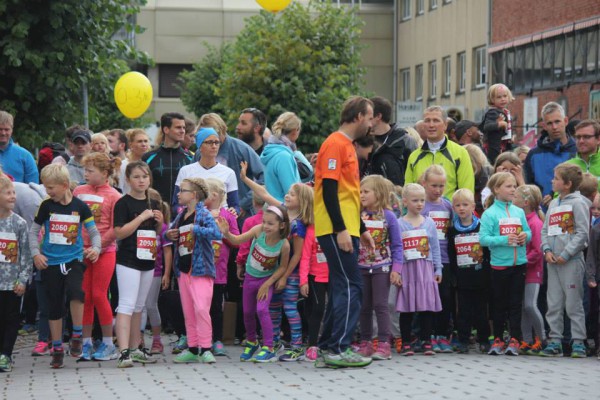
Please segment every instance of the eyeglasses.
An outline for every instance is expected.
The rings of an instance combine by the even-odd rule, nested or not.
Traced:
[[[220,141],[205,141],[202,143],[208,146],[218,146],[220,145]]]
[[[590,139],[597,137],[594,135],[576,135],[574,136],[575,140],[592,140]]]
[[[180,189],[180,193],[193,193],[196,191],[185,189]]]

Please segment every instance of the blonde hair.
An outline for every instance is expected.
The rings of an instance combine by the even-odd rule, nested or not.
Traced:
[[[583,172],[581,168],[577,165],[567,162],[563,162],[555,167],[554,172],[566,183],[571,183],[570,192],[572,193],[578,190],[582,182],[583,178]]]
[[[126,135],[128,143],[128,146],[130,146],[137,136],[142,134],[149,138],[149,136],[145,130],[137,128],[133,128],[126,131]]]
[[[403,189],[402,186],[396,185],[395,185],[390,181],[388,180],[390,188],[389,190],[390,194],[390,205],[392,209],[396,208],[397,209],[401,212],[403,208],[402,193]]]
[[[150,204],[150,200],[156,201],[159,205],[161,211],[166,222],[170,221],[170,206],[164,201],[163,201],[161,196],[159,192],[153,188],[149,188],[147,192],[147,196]]]
[[[410,183],[406,185],[405,185],[402,190],[402,197],[403,201],[411,194],[415,193],[418,194],[425,196],[425,191],[424,187],[419,184],[415,183]]]
[[[40,176],[40,180],[44,183],[50,184],[50,183],[70,185],[70,175],[68,170],[65,166],[58,164],[49,164],[42,169]]]
[[[95,133],[91,135],[91,145],[98,142],[102,142],[105,146],[105,154],[109,154],[110,151],[109,142],[105,134],[106,133]],[[108,131],[104,131],[107,132],[108,134]]]
[[[493,203],[496,197],[495,190],[502,185],[511,178],[516,184],[516,178],[509,172],[497,172],[492,175],[489,180],[487,186],[490,189],[491,193],[487,198],[485,202],[485,209],[489,208]]]
[[[13,183],[8,176],[3,173],[0,172],[0,190],[3,190],[7,188],[13,187],[14,185]]]
[[[182,183],[186,183],[190,184],[192,189],[195,192],[197,201],[204,201],[209,195],[209,190],[206,183],[205,179],[199,178],[187,178],[182,181]]]
[[[226,188],[224,182],[218,179],[214,178],[208,178],[204,179],[208,192],[207,198],[213,193],[217,194],[218,200],[218,205],[219,207],[223,206],[226,202]]]
[[[423,140],[420,136],[417,130],[412,127],[408,127],[404,128],[409,135],[411,137],[415,140],[417,144],[417,148],[419,148],[423,145],[424,141]]]
[[[516,195],[519,195],[523,200],[527,201],[532,209],[536,211],[541,220],[544,220],[545,216],[543,212],[540,207],[542,202],[543,197],[541,192],[539,188],[535,185],[528,184],[516,188]]]
[[[497,156],[493,169],[495,173],[496,172],[498,167],[502,164],[507,161],[514,165],[515,166],[522,166],[522,162],[516,154],[512,152],[504,152]]]
[[[598,178],[586,171],[583,175],[581,184],[579,186],[579,190],[582,195],[590,200],[594,194],[598,192]]]
[[[475,175],[478,175],[483,169],[488,168],[492,168],[489,162],[487,157],[481,149],[480,147],[474,144],[467,144],[463,146],[468,153],[470,157]]]
[[[375,194],[377,211],[381,211],[385,209],[391,209],[390,198],[389,194],[391,188],[389,180],[380,175],[370,175],[363,178],[360,183],[361,188],[364,187],[372,190]]]
[[[6,125],[10,125],[11,129],[14,125],[14,120],[13,116],[9,113],[3,110],[0,110],[0,124]]]
[[[273,136],[279,138],[283,135],[287,135],[296,130],[301,131],[301,121],[299,117],[295,113],[291,112],[285,112],[279,116],[272,126],[272,132]]]
[[[298,198],[300,207],[300,211],[299,218],[306,226],[314,224],[314,193],[313,188],[305,184],[301,183],[294,183],[291,188],[295,193]]]
[[[419,178],[419,182],[422,184],[426,182],[427,182],[431,175],[435,175],[442,176],[445,180],[447,177],[446,172],[442,166],[435,164],[433,164],[427,168]]]
[[[225,136],[227,133],[227,126],[223,120],[218,114],[214,113],[208,113],[201,116],[199,120],[199,127],[210,127],[214,129],[219,136]]]
[[[528,154],[530,150],[530,148],[529,147],[525,145],[523,145],[516,147],[513,151],[513,153],[518,157],[522,154]]]
[[[510,90],[507,86],[501,83],[497,83],[499,84],[495,84],[491,85],[488,91],[487,99],[488,105],[492,106],[494,105],[493,100],[494,102],[494,98],[499,90],[504,90],[508,93],[509,103],[515,100],[515,99]]]
[[[459,201],[466,201],[472,204],[475,204],[475,199],[474,194],[471,190],[466,188],[462,188],[455,191],[452,197],[452,204]]]

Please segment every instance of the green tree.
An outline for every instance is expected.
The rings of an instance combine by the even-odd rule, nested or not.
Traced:
[[[68,0],[56,1],[34,0],[0,0],[0,77],[0,108],[11,112],[15,117],[15,134],[21,145],[32,149],[47,140],[62,140],[66,126],[83,122],[82,96],[83,84],[87,84],[88,91],[90,128],[94,130],[117,127],[130,127],[134,122],[122,116],[114,103],[113,90],[118,77],[132,68],[152,63],[147,55],[136,50],[128,40],[115,38],[115,34],[124,28],[126,32],[141,33],[141,28],[132,22],[144,0]]]
[[[241,109],[248,107],[256,107],[265,111],[271,124],[283,111],[294,111],[303,121],[299,144],[306,151],[314,151],[326,136],[338,127],[340,107],[344,100],[351,95],[359,94],[365,68],[359,67],[361,46],[359,40],[363,22],[355,14],[355,10],[347,7],[339,8],[327,2],[312,1],[307,5],[296,2],[279,14],[275,15],[264,11],[246,20],[246,25],[226,52],[211,48],[208,58],[195,65],[193,70],[183,74],[182,99],[188,110],[198,115],[211,111],[221,111],[230,126],[234,126]]]

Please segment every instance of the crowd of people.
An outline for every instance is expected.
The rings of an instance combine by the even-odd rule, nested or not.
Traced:
[[[19,330],[39,335],[32,356],[51,356],[51,368],[63,368],[65,353],[80,361],[114,361],[121,368],[157,362],[155,355],[165,352],[161,334],[168,329],[179,337],[171,346],[174,363],[213,363],[228,352],[224,345],[224,302],[237,302],[236,344],[242,344],[240,362],[311,361],[318,367],[365,367],[375,360],[390,360],[394,351],[402,355],[468,352],[473,349],[489,355],[587,356],[597,350],[600,213],[598,182],[600,175],[600,124],[592,119],[570,124],[561,105],[551,102],[541,108],[543,131],[534,150],[515,145],[509,104],[514,98],[506,85],[496,84],[489,87],[488,109],[481,123],[451,120],[441,106],[430,106],[415,127],[401,127],[391,122],[392,104],[385,98],[350,97],[342,106],[338,130],[328,136],[315,154],[301,154],[296,145],[303,124],[294,112],[284,112],[268,129],[266,114],[255,108],[242,109],[234,138],[219,114],[207,113],[196,123],[177,113],[163,114],[154,147],[144,129],[115,129],[94,134],[78,124],[66,129],[65,146],[45,143],[37,159],[12,141],[13,116],[0,110],[0,353],[0,371],[11,371],[13,349]],[[145,329],[150,328],[153,342],[146,347]]]

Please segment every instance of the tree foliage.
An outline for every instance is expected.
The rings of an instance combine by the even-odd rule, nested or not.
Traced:
[[[151,61],[146,54],[139,52],[126,39],[116,39],[115,35],[119,30],[140,33],[142,29],[131,22],[145,0],[65,0],[57,1],[35,0],[0,0],[0,79],[0,109],[11,112],[15,117],[15,135],[22,146],[33,148],[46,140],[62,140],[66,126],[76,123],[83,123],[82,88],[85,82],[88,88],[89,116],[90,128],[97,130],[116,127],[129,127],[133,122],[122,116],[114,103],[113,88],[119,76],[130,70],[130,66],[149,65]]]
[[[347,97],[360,93],[364,68],[359,66],[361,45],[359,41],[363,22],[355,14],[355,10],[347,7],[339,8],[327,2],[314,2],[304,5],[296,1],[280,14],[275,15],[264,11],[246,20],[246,25],[234,41],[224,49],[212,48],[206,58],[194,66],[193,70],[183,74],[182,99],[188,110],[198,115],[208,112],[221,112],[230,126],[234,126],[241,109],[255,106],[266,113],[270,124],[284,111],[294,111],[302,120],[302,133],[299,139],[300,146],[307,151],[313,151],[329,133],[337,129],[341,105]]]

